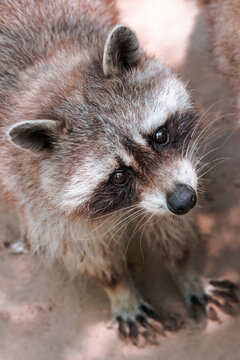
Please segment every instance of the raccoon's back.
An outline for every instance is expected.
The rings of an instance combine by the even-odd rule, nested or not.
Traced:
[[[50,0],[0,0],[0,95],[9,86],[15,83],[19,72],[31,66],[37,61],[43,60],[50,55],[59,44],[64,43],[79,42],[79,46],[84,49],[88,47],[93,48],[99,46],[99,41],[104,33],[108,31],[116,21],[116,13],[112,0]]]

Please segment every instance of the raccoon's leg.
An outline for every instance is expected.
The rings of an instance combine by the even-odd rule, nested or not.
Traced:
[[[187,266],[186,265],[184,269],[176,265],[177,266],[171,266],[170,271],[179,287],[180,290],[184,298],[186,304],[189,310],[190,316],[197,321],[202,320],[206,317],[206,308],[208,301],[207,295],[204,290],[202,279],[199,273],[192,268]]]
[[[128,243],[129,235],[127,230],[115,241],[110,241],[105,238],[95,241],[81,242],[81,251],[85,253],[85,257],[82,263],[82,270],[103,287],[110,301],[111,310],[113,321],[118,328],[120,337],[126,340],[130,340],[135,344],[146,340],[152,343],[156,342],[157,334],[164,335],[164,330],[158,315],[151,306],[143,298],[136,288],[129,273],[126,258],[126,247]]]
[[[157,314],[149,304],[144,300],[135,287],[131,278],[128,272],[126,261],[124,260],[125,254],[121,250],[121,245],[112,251],[108,249],[108,253],[102,246],[99,250],[97,259],[94,263],[85,258],[86,263],[85,272],[95,280],[99,284],[103,287],[109,298],[110,302],[113,323],[118,327],[120,338],[127,341],[129,340],[134,344],[139,345],[143,342],[158,343],[156,342],[157,334],[164,335],[164,331]]]

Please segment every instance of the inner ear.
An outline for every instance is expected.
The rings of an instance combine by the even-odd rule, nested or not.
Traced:
[[[25,121],[14,124],[8,131],[8,135],[12,143],[24,149],[34,152],[49,151],[53,149],[54,140],[56,136],[56,122],[52,120],[34,120],[30,121]]]
[[[136,34],[129,27],[122,25],[116,25],[113,29],[109,35],[106,42],[104,50],[103,63],[103,71],[106,76],[110,76],[116,74],[120,74],[124,69],[126,70],[132,67],[137,65],[140,57],[140,48],[139,41]]]

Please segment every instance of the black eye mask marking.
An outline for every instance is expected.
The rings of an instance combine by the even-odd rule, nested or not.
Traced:
[[[188,143],[191,138],[191,134],[194,127],[195,122],[197,118],[195,112],[186,112],[188,113],[180,114],[176,113],[176,114],[170,116],[166,121],[164,125],[156,130],[153,134],[143,135],[145,137],[152,148],[157,151],[166,149],[170,150],[172,149],[182,151],[182,147]]]
[[[87,205],[88,210],[88,214],[91,218],[97,215],[105,214],[128,206],[137,201],[138,197],[139,191],[137,191],[137,186],[132,172],[130,169],[126,169],[125,174],[127,180],[125,184],[121,185],[114,183],[111,176],[108,180],[101,183],[95,191],[91,199]]]

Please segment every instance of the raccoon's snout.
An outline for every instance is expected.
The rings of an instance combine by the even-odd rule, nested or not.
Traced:
[[[195,191],[191,186],[182,184],[178,184],[175,188],[174,191],[168,193],[167,196],[167,205],[170,211],[177,215],[180,215],[185,214],[195,206],[197,200],[197,196]]]

